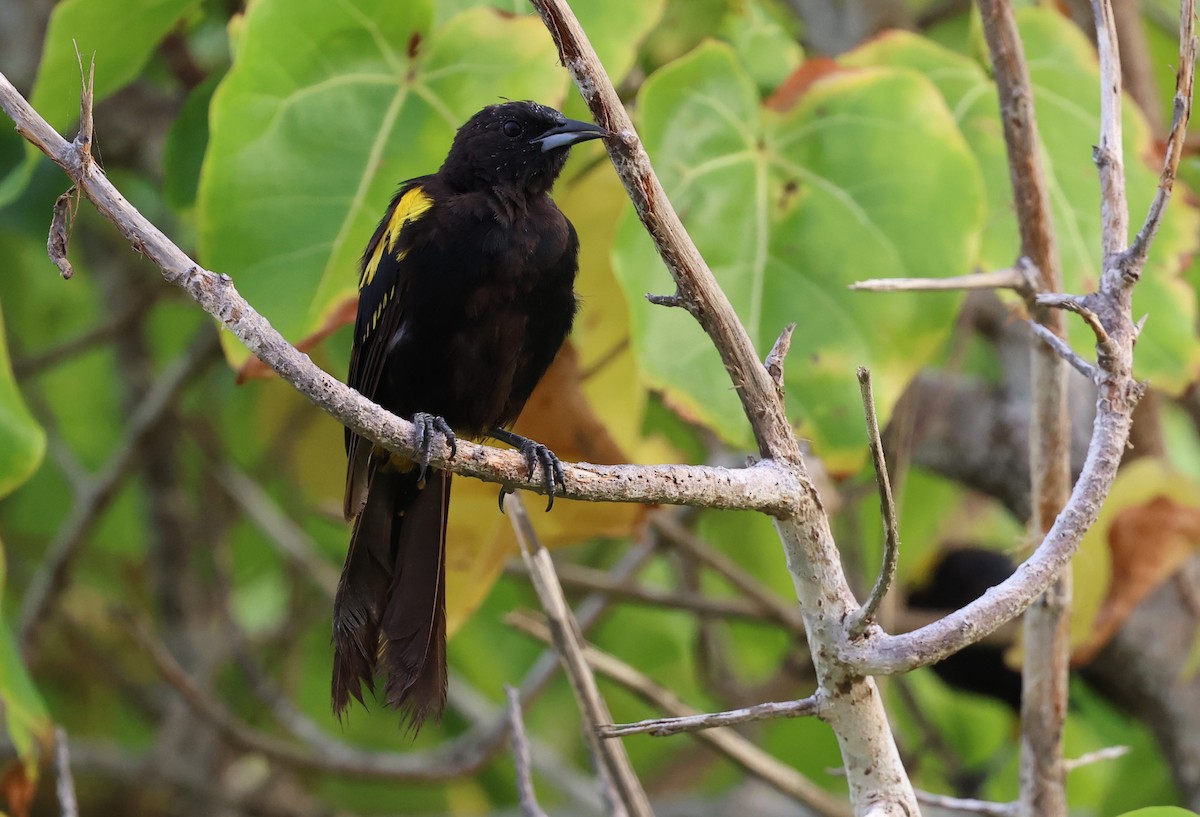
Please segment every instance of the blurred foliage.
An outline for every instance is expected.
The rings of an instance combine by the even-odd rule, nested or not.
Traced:
[[[226,335],[227,365],[203,365],[143,443],[71,562],[67,586],[33,648],[19,652],[21,600],[74,508],[125,441],[135,406],[210,323],[83,203],[72,237],[73,280],[63,283],[45,257],[46,222],[64,177],[6,132],[0,133],[0,306],[0,497],[0,528],[6,560],[0,642],[0,690],[9,742],[27,779],[44,763],[51,717],[79,741],[81,813],[208,814],[219,798],[263,798],[281,813],[474,814],[515,807],[511,760],[504,753],[475,774],[440,783],[374,781],[296,769],[227,750],[185,711],[111,610],[136,609],[191,674],[255,728],[281,729],[254,689],[255,672],[332,739],[380,751],[429,750],[464,732],[477,717],[454,708],[413,742],[380,707],[355,708],[341,725],[329,714],[329,585],[344,556],[342,429],[276,379],[234,381],[248,354]],[[834,523],[852,583],[860,594],[873,579],[882,540],[853,370],[870,364],[884,421],[917,370],[936,365],[988,380],[997,364],[982,347],[954,354],[955,295],[852,293],[846,285],[869,277],[946,276],[1011,265],[1017,250],[995,92],[972,15],[914,1],[927,31],[885,34],[834,60],[806,58],[803,22],[777,0],[574,0],[572,4],[625,97],[668,193],[764,355],[787,322],[799,322],[786,372],[788,413],[838,482]],[[63,0],[48,17],[33,103],[64,132],[77,114],[78,61],[96,53],[98,155],[125,196],[206,266],[232,275],[242,293],[292,341],[327,336],[308,351],[329,372],[345,372],[351,339],[339,318],[354,291],[356,259],[398,181],[437,169],[456,126],[484,103],[526,96],[587,115],[540,22],[520,0],[255,0],[243,11],[219,0]],[[581,233],[580,313],[570,348],[520,424],[566,458],[596,461],[742,461],[750,432],[719,358],[684,311],[649,306],[642,296],[673,289],[598,144],[577,148],[555,195]],[[715,619],[657,606],[616,603],[590,638],[701,709],[807,695],[812,683],[803,647],[783,628],[752,618]],[[1098,130],[1095,57],[1086,37],[1043,3],[1020,16],[1034,78],[1067,290],[1087,291],[1098,277],[1098,191],[1089,149]],[[524,577],[503,574],[513,544],[491,485],[456,479],[450,542],[451,671],[498,712],[504,683],[517,683],[542,650],[503,622],[512,609],[537,605]],[[1003,706],[950,689],[927,670],[885,684],[900,747],[920,788],[1008,800],[1016,794],[1015,723]],[[1137,350],[1138,373],[1173,395],[1185,390],[1200,364],[1192,263],[1200,220],[1186,190],[1173,203],[1134,307],[1151,315]],[[1073,814],[1175,816],[1179,809],[1128,810],[1179,800],[1149,732],[1078,684],[1066,734],[1069,755],[1125,743],[1130,755],[1074,773],[1070,791]],[[899,581],[909,585],[930,568],[943,541],[968,541],[1014,554],[1024,545],[1022,527],[995,502],[927,472],[901,470],[897,480],[903,538]],[[562,502],[535,523],[560,559],[607,570],[644,531],[644,509]],[[746,780],[743,772],[684,738],[627,740],[632,759],[650,791],[720,798]],[[696,533],[783,599],[794,594],[772,525],[761,515],[700,511],[690,521]],[[843,792],[836,739],[816,718],[754,724],[748,737],[821,785]],[[540,749],[590,785],[575,704],[560,677],[524,714]],[[1185,408],[1167,402],[1162,419],[1167,456],[1154,477],[1185,493],[1200,476],[1200,444]],[[1156,138],[1132,105],[1126,108],[1127,167],[1135,225],[1155,189]],[[657,591],[737,599],[737,590],[710,571],[696,577],[666,548],[639,577]],[[1081,639],[1109,581],[1100,525],[1076,565]],[[1150,45],[1159,63],[1174,61],[1167,2],[1146,4]],[[583,813],[554,772],[539,771],[538,786],[549,811]],[[615,685],[601,684],[616,719],[633,720],[660,714]],[[44,784],[34,811],[58,813]],[[1126,501],[1147,498],[1129,478]]]

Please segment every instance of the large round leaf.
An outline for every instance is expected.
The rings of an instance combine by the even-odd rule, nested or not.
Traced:
[[[45,449],[45,434],[26,407],[15,381],[9,359],[3,319],[0,314],[0,497],[7,495],[28,479],[41,462]]]
[[[798,322],[786,373],[788,409],[802,434],[812,438],[835,471],[854,467],[861,455],[864,431],[854,368],[862,364],[874,367],[880,410],[888,412],[903,385],[933,353],[952,324],[957,299],[952,295],[872,295],[848,291],[850,282],[873,277],[960,275],[971,270],[984,218],[983,189],[976,164],[935,86],[914,72],[878,69],[835,72],[815,84],[786,112],[763,108],[753,82],[728,47],[710,42],[650,77],[639,99],[642,135],[670,198],[763,355],[787,323]],[[711,426],[729,441],[748,445],[751,437],[738,400],[715,351],[686,312],[643,305],[633,309],[633,341],[646,376],[679,410]],[[619,231],[614,264],[630,298],[673,289],[640,225],[630,212]]]
[[[361,251],[399,181],[438,169],[456,128],[478,109],[505,97],[560,102],[566,84],[551,41],[537,19],[511,17],[486,8],[468,10],[432,31],[433,7],[429,0],[350,0],[336,4],[315,0],[259,0],[247,11],[233,67],[216,92],[210,117],[211,135],[202,175],[198,205],[201,254],[206,265],[234,276],[242,293],[287,337],[297,341],[321,325],[335,304],[354,293]],[[231,343],[230,356],[241,361],[248,353]]]
[[[1100,189],[1091,149],[1099,136],[1099,76],[1094,48],[1074,25],[1051,10],[1031,9],[1021,12],[1019,22],[1031,76],[1045,171],[1050,192],[1065,290],[1069,292],[1093,292],[1099,279],[1101,262]],[[911,34],[896,32],[875,40],[843,58],[847,65],[909,67],[927,75],[944,95],[985,175],[990,214],[979,264],[989,269],[1010,266],[1020,249],[995,85],[981,64]],[[1135,374],[1176,393],[1195,379],[1200,362],[1200,347],[1195,334],[1196,301],[1181,272],[1196,247],[1200,216],[1183,194],[1174,196],[1133,300],[1135,316],[1150,315],[1135,352]],[[1123,126],[1127,182],[1133,229],[1139,227],[1155,190],[1160,163],[1150,130],[1134,104],[1125,104]],[[1090,358],[1095,339],[1081,320],[1069,322],[1072,345]]]

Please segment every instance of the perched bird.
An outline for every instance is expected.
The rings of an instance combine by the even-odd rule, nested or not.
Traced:
[[[532,475],[540,464],[551,501],[563,474],[557,458],[544,446],[508,431],[569,333],[576,310],[577,233],[548,195],[573,144],[609,135],[605,128],[568,119],[554,109],[528,101],[489,105],[460,128],[439,171],[402,184],[364,252],[348,384],[364,395],[417,425],[422,455],[415,461],[395,455],[346,430],[348,464],[344,513],[355,524],[336,595],[333,620],[333,708],[340,716],[352,696],[363,703],[363,686],[373,692],[377,669],[385,677],[384,698],[415,730],[429,717],[439,718],[445,702],[445,545],[451,474],[427,466],[433,440],[442,433],[454,452],[455,431],[475,438],[490,436],[520,449]]]

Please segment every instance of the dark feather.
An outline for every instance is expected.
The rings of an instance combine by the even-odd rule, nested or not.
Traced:
[[[425,488],[418,487],[415,469],[400,473],[388,463],[374,463],[366,503],[356,521],[349,552],[335,598],[333,708],[340,717],[352,697],[363,703],[363,687],[374,693],[374,679],[381,657],[387,678],[386,697],[388,704],[402,709],[415,729],[430,715],[439,715],[445,700],[444,642],[445,638],[444,569],[446,520],[449,504],[450,475],[440,471],[429,471]]]

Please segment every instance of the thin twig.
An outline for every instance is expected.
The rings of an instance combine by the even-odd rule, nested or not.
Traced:
[[[1197,46],[1195,26],[1195,0],[1182,0],[1180,11],[1180,52],[1173,105],[1174,111],[1171,129],[1166,141],[1164,162],[1157,189],[1142,227],[1124,256],[1124,262],[1134,269],[1140,270],[1144,263],[1171,196],[1178,166],[1183,153],[1183,145],[1190,120]]]
[[[1095,382],[1098,375],[1097,367],[1073,351],[1067,342],[1039,323],[1031,321],[1027,324],[1035,334],[1057,354],[1091,382]]]
[[[781,718],[819,716],[821,700],[819,694],[795,701],[767,702],[733,710],[680,717],[650,719],[632,723],[600,726],[600,735],[606,738],[616,738],[645,733],[660,737],[721,727],[728,727],[751,722]]]
[[[55,762],[57,778],[56,789],[61,817],[78,817],[78,808],[74,782],[72,773],[69,749],[66,730],[61,727],[55,727]]]
[[[530,751],[522,717],[519,692],[513,686],[505,685],[515,766],[516,785],[521,813],[525,817],[546,817],[545,813],[538,804],[532,778]]]
[[[988,817],[1016,817],[1019,812],[1017,803],[1000,803],[940,795],[918,790],[916,794],[918,800],[923,804],[960,812]]]
[[[852,638],[858,637],[871,622],[894,580],[900,546],[895,505],[882,444],[873,395],[870,373],[866,367],[859,367],[857,373],[874,467],[885,536],[883,562],[880,572],[868,597],[862,606],[851,614],[846,625],[847,634]]]
[[[1090,752],[1073,759],[1064,760],[1064,769],[1068,773],[1092,764],[1118,759],[1130,753],[1130,746],[1118,745]]]
[[[733,617],[761,621],[769,617],[769,612],[752,600],[715,598],[696,593],[675,593],[660,590],[631,582],[614,582],[607,572],[570,563],[555,564],[559,580],[564,588],[570,588],[601,591],[617,599],[669,609],[686,610],[704,617]],[[511,574],[529,576],[529,566],[523,563],[509,563],[505,571]]]
[[[564,597],[548,552],[539,543],[519,493],[511,493],[504,498],[504,504],[532,582],[546,614],[554,643],[584,719],[584,736],[596,761],[598,772],[605,771],[623,809],[635,817],[650,817],[652,813],[648,799],[634,771],[623,746],[619,742],[601,741],[597,733],[598,724],[612,723],[612,718],[583,654],[583,637]]]
[[[828,817],[849,817],[853,813],[846,802],[825,790],[729,728],[713,728],[690,733],[695,739],[709,746],[753,776],[785,795]],[[675,717],[693,717],[703,714],[682,702],[675,694],[619,659],[587,643],[582,654],[594,671],[625,687],[654,707]],[[513,612],[504,619],[511,625],[545,643],[551,640],[549,628],[541,621],[528,614]]]
[[[1024,292],[1030,288],[1029,276],[1018,266],[999,270],[979,272],[966,275],[937,278],[913,278],[869,279],[853,283],[849,288],[853,290],[880,292],[915,291],[949,291],[1009,289]]]
[[[175,361],[155,384],[129,418],[125,433],[106,463],[76,498],[71,514],[58,530],[27,590],[21,608],[19,620],[20,643],[23,654],[28,656],[35,647],[39,629],[68,581],[72,563],[80,552],[93,525],[112,501],[125,477],[132,471],[143,441],[173,405],[184,388],[210,363],[216,360],[219,350],[218,336],[206,325],[182,357]]]
[[[88,69],[85,73],[82,57],[77,42],[73,42],[80,71],[82,84],[82,90],[80,100],[80,110],[79,127],[73,145],[84,167],[92,162],[91,150],[94,139],[94,95],[95,51],[91,56]]]
[[[804,625],[798,608],[795,603],[784,599],[726,555],[714,549],[685,527],[673,515],[657,514],[650,518],[650,525],[663,536],[667,542],[691,556],[718,574],[732,586],[758,604],[774,620],[797,635],[804,635]]]
[[[1069,311],[1079,315],[1092,330],[1097,340],[1097,346],[1107,345],[1110,341],[1109,335],[1097,313],[1085,303],[1086,296],[1082,297],[1071,295],[1050,292],[1037,295],[1036,300],[1038,305]]]

